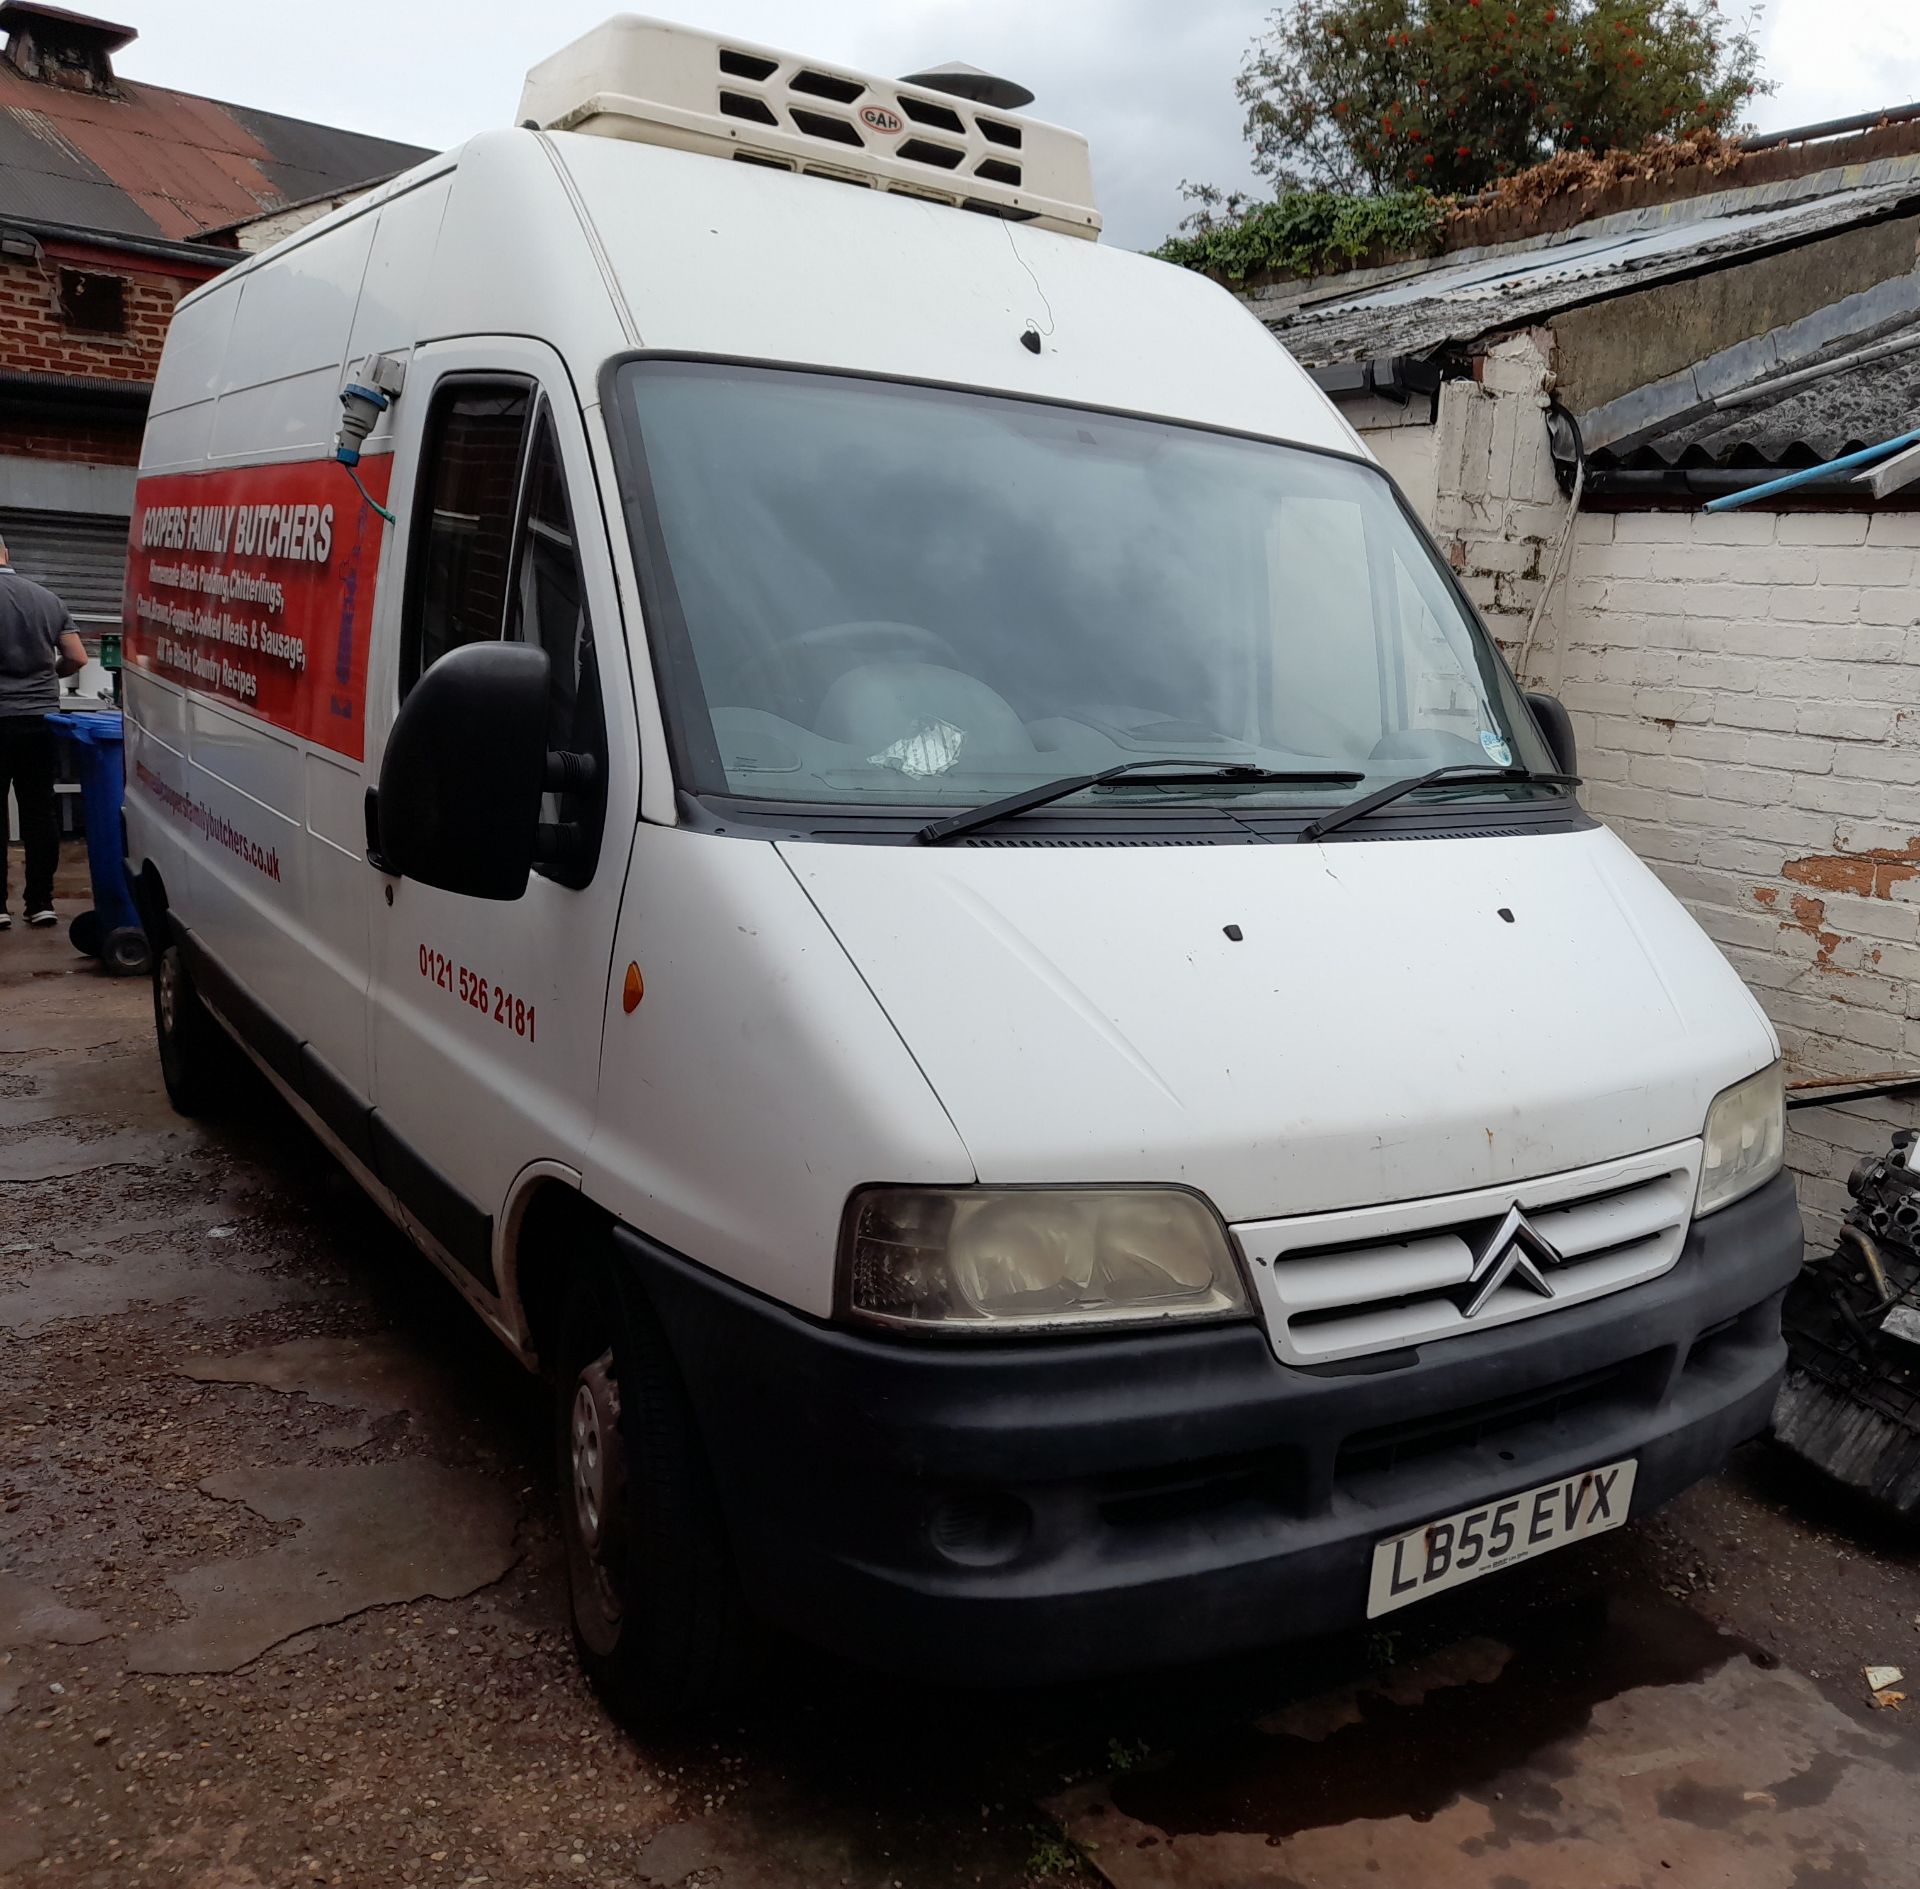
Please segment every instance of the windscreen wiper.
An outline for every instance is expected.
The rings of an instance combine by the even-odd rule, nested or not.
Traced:
[[[1538,772],[1522,767],[1494,768],[1471,762],[1440,767],[1421,775],[1396,782],[1317,818],[1302,829],[1297,838],[1303,842],[1317,841],[1336,830],[1429,785],[1448,783],[1465,785],[1477,782],[1572,787],[1581,785],[1581,778],[1570,774]]]
[[[915,835],[921,843],[934,844],[1062,799],[1135,772],[1152,769],[1179,770],[1159,775],[1158,782],[1171,785],[1222,782],[1298,784],[1353,784],[1366,779],[1362,772],[1315,770],[1307,771],[1275,770],[1251,763],[1223,763],[1196,767],[1191,761],[1177,758],[1132,760],[1096,773],[1066,777],[1028,788],[972,809],[930,822]]]

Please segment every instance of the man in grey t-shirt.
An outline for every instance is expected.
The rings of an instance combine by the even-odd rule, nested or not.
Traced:
[[[78,672],[87,656],[68,610],[51,592],[12,569],[4,541],[0,539],[0,820],[9,785],[17,804],[25,857],[25,915],[30,926],[53,925],[53,883],[58,854],[54,735],[43,717],[58,706],[58,678]],[[7,849],[0,843],[0,931],[12,924],[7,905]]]

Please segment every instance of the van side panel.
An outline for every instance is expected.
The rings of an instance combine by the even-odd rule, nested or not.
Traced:
[[[566,362],[584,401],[593,401],[600,367],[609,356],[637,341],[612,299],[613,278],[582,233],[582,212],[551,149],[553,140],[520,132],[484,133],[464,146],[420,303],[416,335],[422,342],[474,335],[522,335],[543,340]],[[655,263],[682,269],[688,260],[660,257]]]
[[[342,686],[364,694],[377,592],[387,581],[383,530],[330,455],[346,368],[374,348],[403,352],[410,346],[451,179],[444,174],[358,214],[337,218],[184,302],[169,334],[144,447],[129,580],[128,833],[134,864],[153,859],[179,917],[297,1042],[309,1043],[351,1092],[372,1093],[365,1007],[369,957],[366,916],[375,878],[364,861],[364,702],[335,731],[287,710],[296,684],[305,702],[332,685],[333,619],[363,644]],[[156,609],[201,610],[190,647],[204,661],[231,651],[234,671],[254,674],[260,690],[250,705],[220,678],[183,685],[179,663],[160,674]],[[218,536],[179,548],[141,544],[143,522],[155,507],[195,508],[201,499]],[[243,627],[211,628],[217,604],[201,588],[209,575],[270,582],[276,601],[238,600],[224,607]],[[384,422],[368,442],[364,475],[377,495],[386,488],[392,434]],[[271,658],[247,646],[272,630],[300,651]],[[288,535],[285,500],[309,504],[313,517]],[[164,588],[149,581],[159,563],[173,581]]]
[[[192,887],[202,842],[183,811],[191,807],[188,766],[189,692],[144,671],[129,657],[124,673],[126,791],[124,809],[130,863],[137,869],[149,862],[158,872],[175,907],[192,904]],[[143,442],[140,475],[198,470],[204,463],[228,342],[240,298],[230,282],[218,278],[178,307],[169,328]],[[131,635],[137,603],[130,561],[125,627]]]
[[[406,351],[420,338],[419,325],[428,280],[435,265],[440,232],[452,189],[452,174],[447,174],[382,205],[354,313],[345,358],[351,363],[372,353]]]

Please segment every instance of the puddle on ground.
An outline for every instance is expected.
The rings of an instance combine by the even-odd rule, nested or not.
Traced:
[[[232,1266],[213,1267],[199,1256],[128,1254],[104,1261],[65,1258],[32,1270],[17,1283],[0,1288],[0,1329],[27,1338],[67,1319],[105,1319],[144,1305],[176,1305],[205,1321],[224,1323],[319,1297],[315,1284],[305,1279],[270,1275]]]
[[[149,1046],[137,1045],[85,1052],[49,1052],[34,1056],[27,1068],[7,1072],[13,1079],[0,1087],[0,1134],[12,1139],[47,1135],[57,1128],[78,1129],[90,1126],[99,1134],[99,1098],[104,1089],[114,1096],[116,1129],[155,1133],[184,1132],[188,1125],[170,1109],[156,1060]]]
[[[1665,1598],[1620,1594],[1529,1616],[1505,1639],[1462,1639],[1377,1677],[1292,1703],[1258,1724],[1240,1724],[1184,1745],[1165,1762],[1069,1789],[1047,1806],[1115,1889],[1282,1889],[1375,1881],[1401,1889],[1595,1889],[1601,1884],[1720,1883],[1758,1889],[1913,1889],[1909,1859],[1920,1852],[1920,1750],[1852,1721],[1805,1680]]]
[[[1449,1802],[1524,1762],[1550,1776],[1563,1769],[1549,1754],[1587,1724],[1597,1703],[1637,1687],[1673,1685],[1698,1678],[1746,1649],[1682,1607],[1617,1598],[1540,1623],[1538,1636],[1478,1670],[1461,1671],[1457,1652],[1393,1681],[1364,1685],[1335,1698],[1336,1725],[1317,1736],[1288,1729],[1288,1714],[1274,1719],[1270,1736],[1250,1738],[1244,1727],[1183,1753],[1166,1768],[1121,1776],[1111,1787],[1115,1809],[1167,1833],[1254,1831],[1279,1839],[1319,1825],[1397,1816],[1428,1819]]]
[[[643,1844],[638,1857],[638,1882],[650,1889],[692,1889],[696,1885],[725,1889],[876,1889],[901,1882],[891,1863],[862,1858],[859,1843],[837,1833],[819,1830],[802,1806],[782,1805],[776,1793],[772,1803],[726,1818],[710,1817],[665,1826]]]
[[[366,1465],[239,1470],[211,1478],[200,1486],[203,1496],[242,1503],[269,1521],[296,1524],[295,1533],[266,1552],[217,1560],[168,1577],[168,1585],[185,1605],[186,1618],[145,1635],[130,1648],[127,1665],[135,1673],[233,1672],[278,1642],[306,1629],[342,1620],[371,1607],[409,1602],[428,1596],[454,1600],[499,1580],[517,1560],[518,1501],[494,1480],[418,1458]]]
[[[0,1814],[0,1877],[11,1871],[23,1869],[41,1860],[44,1854],[44,1846],[37,1832],[21,1817]]]
[[[49,1589],[36,1586],[19,1576],[0,1572],[0,1650],[20,1646],[85,1645],[105,1637],[110,1628],[94,1613],[70,1607]]]
[[[181,1375],[196,1382],[256,1386],[283,1394],[302,1394],[320,1405],[360,1413],[372,1422],[331,1431],[320,1439],[329,1448],[355,1447],[372,1435],[372,1424],[405,1411],[422,1433],[438,1437],[454,1436],[472,1427],[474,1417],[441,1362],[416,1346],[388,1333],[359,1336],[319,1336],[297,1339],[226,1358],[200,1358],[178,1366]]]
[[[39,1133],[0,1146],[0,1184],[32,1183],[89,1176],[113,1167],[165,1168],[199,1146],[199,1137],[180,1130],[114,1130],[105,1132]]]

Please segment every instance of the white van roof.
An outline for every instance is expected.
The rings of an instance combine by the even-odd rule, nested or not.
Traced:
[[[603,139],[558,135],[552,141],[631,317],[633,347],[831,368],[985,388],[1174,418],[1354,451],[1358,443],[1327,399],[1232,296],[1204,277],[1126,251],[905,198]]]
[[[523,129],[488,132],[388,183],[183,298],[157,380],[142,463],[151,468],[328,450],[342,381],[367,356],[458,336],[539,335],[563,358],[585,405],[597,402],[603,365],[620,354],[649,351],[815,368],[996,391],[1228,429],[1366,456],[1366,448],[1321,392],[1234,297],[1202,276],[1032,220],[971,212],[917,191],[854,187],[836,177],[730,161],[648,138]]]

